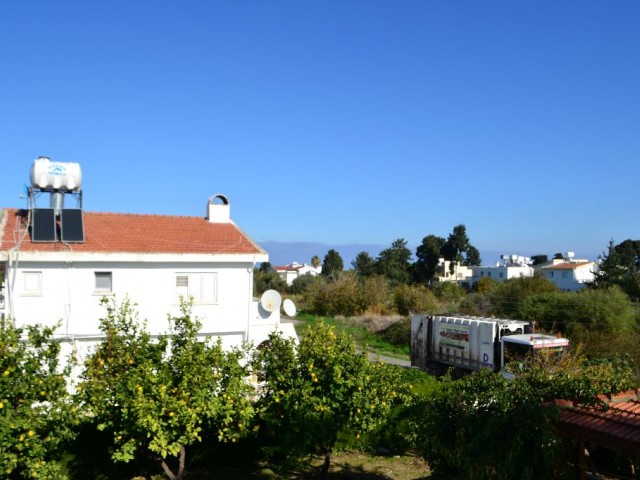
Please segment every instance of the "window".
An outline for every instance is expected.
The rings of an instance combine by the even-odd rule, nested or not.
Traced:
[[[42,273],[38,271],[25,271],[24,274],[24,288],[23,292],[25,296],[26,295],[38,296],[42,295]]]
[[[562,276],[563,279],[565,279],[569,278],[569,272],[565,271],[563,271],[561,276]]]
[[[500,272],[499,277],[502,278],[504,277],[504,272]]]
[[[112,272],[95,272],[95,292],[104,293],[112,293]]]
[[[217,273],[209,272],[204,273],[178,273],[176,276],[176,289],[177,299],[183,298],[186,299],[192,298],[195,304],[212,304],[217,303]]]

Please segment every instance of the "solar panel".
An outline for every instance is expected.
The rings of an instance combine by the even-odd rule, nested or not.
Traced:
[[[31,236],[32,242],[53,242],[57,241],[55,214],[54,209],[50,208],[35,208],[32,210],[31,229]]]
[[[84,242],[84,235],[82,209],[61,209],[61,242],[70,242],[80,243]]]

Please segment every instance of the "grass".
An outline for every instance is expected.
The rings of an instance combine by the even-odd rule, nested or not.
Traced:
[[[296,332],[299,336],[303,336],[306,329],[319,322],[334,326],[335,328],[351,335],[357,346],[363,350],[370,351],[382,355],[408,360],[410,354],[409,349],[409,338],[407,337],[406,345],[399,345],[388,342],[381,336],[380,332],[373,331],[371,326],[367,327],[362,319],[340,318],[317,316],[302,311],[296,318],[297,322],[295,326]]]

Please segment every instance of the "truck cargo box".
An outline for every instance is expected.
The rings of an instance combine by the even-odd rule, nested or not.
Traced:
[[[501,367],[500,339],[505,335],[530,333],[530,323],[523,321],[468,316],[428,315],[416,315],[411,318],[411,365],[426,370],[437,375],[444,373],[448,367],[471,371],[487,368],[497,372]]]

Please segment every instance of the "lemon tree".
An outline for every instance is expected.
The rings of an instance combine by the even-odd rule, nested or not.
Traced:
[[[253,415],[253,407],[250,401],[252,388],[246,381],[249,373],[242,361],[245,353],[239,350],[225,351],[219,341],[199,340],[200,321],[191,317],[189,305],[183,302],[181,316],[170,318],[169,334],[154,339],[139,321],[132,305],[126,301],[118,306],[112,301],[107,303],[107,317],[100,322],[105,338],[88,360],[79,388],[79,397],[98,429],[109,432],[113,438],[113,460],[129,462],[138,454],[147,454],[155,457],[168,478],[178,479],[183,477],[186,459],[186,447],[202,441],[205,436],[213,436],[221,441],[235,441],[248,430],[247,425]],[[176,458],[178,465],[173,472],[170,465]]]
[[[274,457],[280,456],[292,459],[301,458],[309,454],[320,454],[324,459],[321,474],[325,478],[330,465],[332,453],[340,434],[351,432],[357,436],[372,429],[386,418],[392,405],[404,395],[399,375],[395,369],[378,362],[371,362],[366,354],[357,351],[352,337],[320,322],[306,331],[298,345],[276,333],[271,336],[267,347],[259,349],[256,353],[256,371],[262,386],[260,400],[263,440],[268,446],[268,452]]]
[[[69,373],[69,365],[62,365],[60,361],[60,344],[53,338],[53,328],[38,326],[16,328],[10,321],[0,327],[0,478],[64,478],[59,461],[64,442],[72,436],[75,413],[66,386],[66,379]]]

